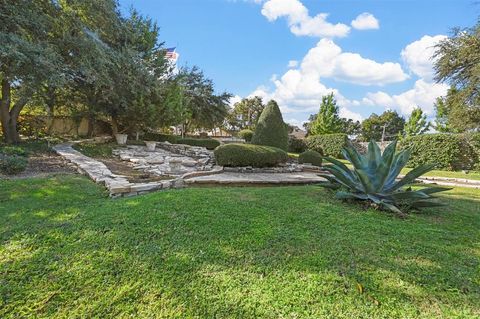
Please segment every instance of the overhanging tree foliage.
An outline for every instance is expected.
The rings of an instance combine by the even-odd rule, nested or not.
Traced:
[[[228,103],[232,95],[226,92],[220,94],[216,94],[214,88],[213,81],[205,77],[204,73],[196,66],[191,68],[182,68],[176,77],[176,79],[182,88],[182,102],[181,123],[183,126],[183,132],[187,132],[194,128],[213,128],[222,124],[228,112]]]
[[[444,106],[448,111],[448,121],[451,128],[457,131],[467,131],[480,130],[480,51],[480,22],[473,27],[465,29],[454,29],[452,35],[438,44],[434,55],[435,63],[436,80],[440,82],[448,82],[452,87],[444,101]]]
[[[20,0],[16,1],[2,0],[0,4],[0,57],[0,74],[1,86],[0,119],[5,143],[18,143],[20,139],[17,128],[17,122],[20,112],[44,82],[59,85],[65,80],[66,74],[63,65],[63,58],[50,39],[56,26],[56,19],[59,15],[59,10],[51,1],[43,0]]]
[[[17,128],[17,120],[21,110],[29,101],[46,107],[48,114],[52,116],[60,102],[77,119],[85,117],[89,119],[89,135],[93,134],[94,121],[99,117],[110,120],[113,132],[122,131],[132,132],[181,123],[193,127],[212,127],[222,123],[227,112],[227,104],[230,94],[214,94],[213,83],[197,68],[182,71],[177,75],[172,74],[173,66],[167,62],[162,44],[158,41],[159,29],[155,22],[133,10],[126,16],[121,15],[116,0],[73,0],[65,1],[43,0],[24,0],[14,1],[0,0],[0,42],[0,70],[1,92],[0,117],[4,139],[8,143],[19,142],[20,138]]]

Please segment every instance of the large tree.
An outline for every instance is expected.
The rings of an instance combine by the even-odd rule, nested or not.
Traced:
[[[388,141],[396,139],[401,132],[402,134],[405,123],[404,118],[399,115],[396,111],[388,110],[381,114],[382,115],[373,114],[362,122],[362,131],[361,136],[364,141],[368,141],[372,140],[379,141],[383,140]]]
[[[430,124],[427,120],[427,116],[423,112],[421,108],[418,107],[413,109],[410,116],[406,122],[404,128],[404,136],[413,136],[422,134],[428,131]]]
[[[446,82],[450,84],[452,88],[448,93],[443,105],[448,111],[448,121],[451,128],[457,131],[463,131],[480,130],[480,26],[480,22],[473,27],[465,29],[454,29],[452,35],[438,44],[434,55],[435,61],[436,80],[440,82]]]
[[[309,127],[310,134],[315,135],[328,134],[335,133],[339,133],[343,131],[343,124],[339,116],[339,109],[334,98],[334,94],[330,93],[329,95],[323,96],[319,111],[315,119]]]
[[[19,0],[15,1],[3,0],[0,3],[0,44],[0,75],[1,85],[0,118],[4,140],[8,143],[18,143],[20,139],[17,128],[17,122],[21,111],[40,87],[45,83],[53,85],[61,85],[67,73],[64,67],[63,58],[52,40],[52,36],[60,18],[60,10],[53,1],[43,0]]]
[[[228,113],[229,101],[232,95],[230,93],[224,92],[219,94],[215,93],[213,81],[205,76],[197,66],[190,68],[182,68],[177,75],[176,79],[181,87],[182,101],[181,123],[183,127],[183,132],[187,132],[195,128],[206,128],[210,129],[222,125]]]
[[[241,101],[234,104],[233,109],[229,113],[227,117],[227,123],[230,128],[235,131],[245,129],[249,129],[254,130],[258,120],[261,114],[265,107],[261,97],[255,96],[256,97],[242,99]]]

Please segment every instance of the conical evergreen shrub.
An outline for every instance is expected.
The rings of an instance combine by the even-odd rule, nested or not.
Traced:
[[[287,127],[283,120],[278,104],[274,100],[270,100],[259,118],[252,140],[252,144],[263,145],[276,147],[286,151],[288,147],[288,134]]]

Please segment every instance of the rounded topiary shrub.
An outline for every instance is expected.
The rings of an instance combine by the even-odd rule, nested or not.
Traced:
[[[204,147],[210,150],[212,150],[219,146],[221,143],[217,140],[209,138],[202,139],[198,138],[180,138],[182,139],[177,139],[176,143],[179,144],[187,144],[185,145]]]
[[[5,174],[12,175],[17,174],[22,172],[26,169],[28,162],[27,158],[23,156],[13,155],[0,155],[0,171]]]
[[[303,139],[299,139],[294,136],[289,136],[288,141],[288,152],[297,153],[301,153],[307,150],[307,146],[305,140]]]
[[[273,147],[249,144],[226,144],[215,149],[214,153],[217,165],[220,165],[230,167],[241,167],[245,166],[260,167],[270,167],[275,166],[281,163],[285,163],[288,159],[288,154],[284,151],[278,148]]]
[[[315,166],[321,166],[322,164],[322,154],[316,151],[309,150],[304,152],[299,155],[298,160],[300,164],[311,164]]]
[[[286,151],[288,146],[288,134],[287,127],[283,120],[279,107],[275,101],[270,100],[260,116],[252,139],[252,144],[271,146],[279,148]]]
[[[254,132],[252,130],[248,129],[244,129],[240,131],[239,131],[238,135],[239,137],[244,139],[247,143],[251,142],[252,138],[254,134]]]

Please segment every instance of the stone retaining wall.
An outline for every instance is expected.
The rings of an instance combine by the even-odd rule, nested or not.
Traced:
[[[97,183],[104,185],[112,198],[134,196],[163,189],[180,188],[184,187],[185,183],[181,177],[175,179],[163,181],[144,183],[130,183],[125,176],[113,174],[104,163],[86,156],[72,148],[72,143],[64,143],[53,147],[54,150],[67,161],[75,165],[80,173],[88,176]]]
[[[214,164],[214,158],[213,151],[210,151],[203,147],[192,146],[184,144],[172,144],[168,142],[157,142],[157,146],[163,149],[173,153],[198,159],[203,158],[209,158],[209,163]]]

